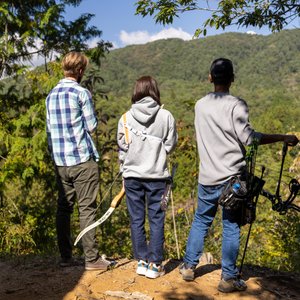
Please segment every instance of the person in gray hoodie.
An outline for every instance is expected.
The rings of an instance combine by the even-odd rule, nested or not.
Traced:
[[[144,275],[149,278],[155,278],[164,275],[164,269],[162,264],[163,258],[164,232],[164,226],[165,212],[161,209],[160,204],[163,195],[170,175],[167,166],[167,155],[173,151],[177,143],[177,138],[176,123],[174,118],[168,110],[162,108],[160,100],[160,92],[156,80],[150,76],[143,76],[136,81],[132,97],[132,104],[131,109],[124,114],[119,120],[117,138],[119,149],[119,155],[120,165],[124,181],[127,207],[130,215],[131,235],[134,257],[138,262],[136,272],[140,275]],[[145,225],[146,207],[147,207],[150,230],[150,238],[148,243],[145,232]]]

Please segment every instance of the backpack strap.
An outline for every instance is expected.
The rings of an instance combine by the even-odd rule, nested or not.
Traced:
[[[123,125],[125,138],[125,142],[128,146],[130,142],[129,136],[129,132],[127,124],[127,119],[126,114],[125,112],[122,116]]]
[[[154,139],[160,142],[164,142],[162,138],[147,134],[147,132],[145,131],[137,130],[133,128],[128,125],[127,120],[126,114],[125,112],[122,116],[123,126],[124,128],[125,142],[128,146],[131,142],[129,132],[129,131],[133,133],[134,135],[139,136],[144,140],[147,138]]]

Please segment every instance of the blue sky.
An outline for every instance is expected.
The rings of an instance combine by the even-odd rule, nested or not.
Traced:
[[[132,44],[143,44],[158,39],[175,37],[187,40],[191,39],[196,28],[201,26],[207,16],[205,12],[187,12],[175,19],[172,25],[165,26],[155,23],[152,17],[142,17],[135,14],[136,5],[135,7],[136,0],[83,0],[78,8],[68,7],[66,11],[66,16],[67,20],[73,20],[83,13],[91,13],[95,15],[90,24],[95,26],[103,32],[102,37],[103,40],[112,42],[116,48],[123,47]],[[225,32],[255,32],[258,34],[270,34],[267,28],[260,29],[256,28],[246,27],[239,28],[231,26]],[[208,35],[222,34],[224,30],[216,30],[212,28],[208,28]],[[286,28],[300,28],[300,20],[298,19]],[[219,2],[215,0],[208,1],[213,4]],[[91,41],[91,46],[95,45],[97,41]],[[204,5],[207,2],[203,0]]]

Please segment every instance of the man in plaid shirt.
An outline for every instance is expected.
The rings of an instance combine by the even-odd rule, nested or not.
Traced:
[[[70,224],[70,218],[77,197],[78,202],[80,221],[80,229],[82,230],[95,221],[96,206],[96,200],[99,187],[99,171],[97,161],[99,160],[99,156],[90,134],[97,128],[97,119],[94,111],[91,94],[88,90],[79,85],[85,70],[88,63],[87,57],[83,54],[79,52],[70,52],[63,58],[62,65],[65,78],[59,81],[57,85],[49,94],[46,99],[47,125],[47,133],[49,149],[54,160],[59,194],[56,221],[57,234],[58,244],[61,256],[60,266],[64,267],[74,265],[75,262],[72,257],[72,246]],[[91,270],[106,269],[110,266],[111,262],[100,257],[98,251],[95,239],[95,229],[85,234],[82,241],[85,258],[85,270]]]

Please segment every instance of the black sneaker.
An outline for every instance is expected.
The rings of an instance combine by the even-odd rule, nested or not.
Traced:
[[[179,271],[182,276],[182,278],[186,281],[193,281],[195,277],[195,266],[192,266],[184,262],[179,265]]]
[[[233,279],[226,280],[222,279],[221,279],[219,283],[218,288],[219,291],[224,293],[228,293],[236,291],[244,291],[247,289],[247,285],[244,280],[235,278]]]
[[[63,268],[68,267],[78,266],[83,265],[83,262],[81,261],[76,260],[73,258],[61,258],[60,263],[59,261],[59,266]]]

